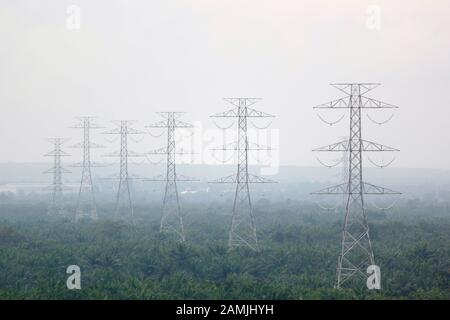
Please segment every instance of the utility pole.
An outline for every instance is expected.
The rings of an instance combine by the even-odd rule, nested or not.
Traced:
[[[341,250],[338,261],[335,288],[339,289],[345,284],[357,284],[358,278],[366,283],[368,278],[367,267],[375,264],[371,240],[369,234],[369,226],[367,221],[364,198],[365,195],[385,195],[400,194],[395,191],[368,183],[363,180],[363,168],[362,164],[364,152],[398,151],[397,149],[362,139],[362,109],[372,109],[377,110],[398,107],[365,96],[366,93],[380,85],[373,83],[340,83],[331,85],[344,93],[345,97],[314,107],[320,109],[333,109],[337,110],[350,109],[349,136],[346,140],[313,150],[320,152],[326,151],[339,152],[346,152],[348,156],[348,169],[347,182],[323,189],[312,194],[345,195],[346,199],[344,224],[342,233]]]
[[[71,127],[72,128],[83,129],[83,141],[71,147],[82,149],[82,162],[74,165],[76,167],[81,167],[82,169],[80,185],[77,202],[75,221],[78,221],[82,219],[89,219],[95,221],[99,220],[98,219],[96,204],[92,179],[91,168],[99,165],[91,160],[91,149],[95,148],[99,148],[103,147],[95,143],[91,142],[90,136],[92,128],[93,129],[103,128],[93,122],[93,117],[81,117],[77,118],[80,122]]]
[[[62,182],[62,173],[71,173],[67,169],[63,168],[61,164],[61,157],[68,156],[70,155],[63,151],[61,147],[67,140],[60,138],[47,139],[55,146],[52,151],[43,156],[49,157],[53,157],[53,167],[45,172],[53,174],[53,180],[52,184],[48,188],[52,193],[52,199],[48,209],[48,215],[64,215],[65,212],[63,200],[63,192],[64,186]]]
[[[159,112],[158,114],[164,120],[145,126],[148,128],[162,128],[167,129],[167,146],[148,152],[149,155],[166,155],[167,159],[166,167],[166,173],[150,179],[146,179],[146,181],[162,181],[166,183],[163,205],[163,211],[160,223],[160,233],[173,233],[180,242],[184,242],[186,239],[182,213],[181,212],[177,187],[177,181],[194,181],[196,180],[176,173],[176,155],[191,154],[193,153],[176,148],[176,141],[175,136],[177,128],[193,128],[191,124],[179,120],[177,119],[185,113],[177,112]]]
[[[225,145],[221,148],[212,150],[222,150],[220,151],[232,150],[236,151],[238,161],[236,174],[212,181],[212,183],[231,183],[236,184],[235,197],[233,207],[232,219],[228,244],[229,250],[244,246],[249,248],[255,251],[259,251],[257,236],[249,187],[249,183],[273,183],[274,181],[248,173],[248,151],[269,150],[271,149],[248,141],[247,129],[248,125],[248,118],[273,118],[274,116],[254,109],[249,107],[256,103],[261,99],[255,98],[227,98],[224,100],[233,105],[233,109],[220,113],[212,115],[211,117],[229,118],[237,118],[238,122],[237,135],[237,141]]]
[[[129,174],[128,167],[128,161],[130,157],[142,157],[144,155],[128,150],[129,135],[135,135],[144,134],[144,132],[132,128],[131,125],[136,121],[125,120],[113,121],[113,123],[119,127],[103,133],[105,134],[120,135],[120,151],[105,155],[109,157],[119,157],[120,161],[119,176],[114,179],[119,181],[116,198],[115,211],[114,215],[116,220],[123,220],[132,224],[134,224],[133,209],[130,187],[130,180],[132,179]]]

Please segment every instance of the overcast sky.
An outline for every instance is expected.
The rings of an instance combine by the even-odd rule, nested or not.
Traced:
[[[425,167],[450,169],[450,35],[450,0],[417,1],[309,0],[136,0],[132,1],[92,0],[65,1],[59,0],[1,0],[0,8],[0,162],[17,161],[43,161],[42,155],[51,148],[45,138],[62,135],[78,143],[81,132],[66,128],[75,122],[74,117],[82,115],[98,116],[98,122],[109,127],[108,121],[121,118],[138,120],[137,128],[158,120],[155,111],[186,111],[185,121],[201,123],[204,130],[214,125],[208,115],[229,109],[221,98],[245,96],[264,98],[255,108],[278,115],[271,128],[279,131],[279,161],[285,165],[317,165],[312,148],[338,141],[347,134],[348,119],[331,128],[320,121],[311,107],[341,96],[340,92],[328,85],[332,82],[379,82],[383,84],[368,96],[401,106],[390,122],[380,128],[364,118],[364,137],[369,140],[401,148],[394,165],[398,167]],[[75,28],[73,11],[67,12],[69,5],[77,5],[81,10],[80,29]],[[380,120],[390,116],[390,112],[369,113],[372,118]],[[330,119],[340,118],[341,112],[320,113]],[[137,145],[137,151],[151,150],[151,145]]]

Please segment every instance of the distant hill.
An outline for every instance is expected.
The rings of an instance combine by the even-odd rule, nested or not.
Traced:
[[[406,198],[431,198],[450,199],[450,170],[427,169],[375,168],[367,167],[365,171],[364,180],[378,185],[387,187],[402,192]],[[277,184],[252,185],[252,194],[277,199],[310,199],[309,193],[326,186],[341,183],[341,168],[281,166],[278,173],[273,176],[265,176],[278,182]],[[223,185],[211,184],[208,181],[235,173],[236,167],[232,165],[190,165],[182,164],[177,166],[178,173],[199,179],[199,182],[180,183],[180,191],[185,197],[198,198],[204,198],[207,193],[208,199],[214,194],[219,193],[223,196],[232,197],[234,189],[233,185],[227,184]],[[12,185],[36,185],[35,190],[42,190],[42,187],[51,181],[51,175],[42,173],[52,167],[52,163],[0,163],[0,184],[5,190],[9,190]],[[100,179],[115,174],[118,169],[116,164],[92,169],[95,182],[100,191],[107,194],[115,191],[110,181]],[[165,165],[137,164],[130,164],[130,173],[141,178],[150,178],[164,172]],[[164,186],[159,182],[144,182],[137,180],[135,184],[137,195],[147,196],[151,190],[155,197],[160,197]],[[64,176],[65,183],[74,186],[78,184],[81,169],[65,166],[73,172]],[[261,167],[251,166],[250,171],[259,175]]]
[[[385,183],[398,185],[403,184],[417,185],[428,184],[441,185],[450,183],[450,170],[437,169],[409,168],[386,168],[382,169],[369,167],[364,169],[365,178],[375,182],[379,181]],[[0,184],[13,183],[38,183],[48,181],[49,177],[43,172],[54,165],[51,163],[0,163]],[[341,172],[341,168],[312,167],[290,166],[280,166],[276,175],[266,177],[285,182],[326,182],[338,180]],[[187,175],[191,175],[201,179],[212,179],[231,174],[237,169],[232,165],[215,165],[181,164],[177,166],[179,172]],[[165,165],[139,164],[130,164],[130,172],[136,175],[148,178],[163,172],[165,168]],[[92,172],[95,177],[104,177],[114,174],[117,170],[117,165],[112,164],[104,167],[93,168]],[[71,181],[77,181],[80,172],[79,168],[72,168],[68,164],[64,166],[73,172],[66,175],[66,180]],[[261,167],[255,166],[250,166],[250,170],[256,174],[260,174]]]

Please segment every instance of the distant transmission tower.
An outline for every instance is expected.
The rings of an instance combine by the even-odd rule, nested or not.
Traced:
[[[52,184],[48,188],[52,193],[52,199],[48,209],[48,215],[63,215],[65,212],[63,200],[63,192],[64,186],[62,182],[62,174],[71,172],[62,167],[61,161],[61,157],[68,156],[70,155],[63,151],[62,152],[61,146],[65,143],[66,139],[57,138],[53,138],[48,140],[53,143],[54,147],[52,151],[43,156],[49,157],[53,157],[53,167],[44,173],[53,173],[53,180]]]
[[[144,134],[144,132],[132,128],[131,125],[134,121],[126,120],[112,121],[119,127],[103,133],[105,134],[120,135],[120,151],[105,155],[111,157],[120,157],[120,168],[118,177],[113,178],[119,181],[116,198],[115,213],[115,220],[123,220],[133,224],[133,208],[130,189],[130,180],[132,179],[129,174],[128,167],[128,161],[130,157],[142,157],[144,155],[128,150],[129,135],[135,135]]]
[[[167,128],[167,146],[147,153],[150,155],[167,155],[167,165],[166,174],[150,179],[146,179],[146,181],[162,181],[166,182],[165,193],[163,203],[163,212],[160,224],[160,233],[166,232],[175,234],[179,241],[183,242],[186,240],[182,214],[181,212],[177,187],[177,181],[194,181],[196,180],[176,173],[176,155],[192,154],[184,150],[176,149],[175,133],[177,128],[193,128],[191,124],[179,120],[177,119],[185,113],[177,112],[159,112],[158,114],[165,120],[146,126],[148,128]]]
[[[228,245],[230,250],[243,246],[251,249],[257,251],[259,250],[257,236],[249,187],[249,183],[273,183],[274,181],[248,173],[248,151],[266,150],[270,149],[248,141],[247,130],[248,118],[260,118],[273,117],[275,116],[253,109],[249,107],[256,103],[261,99],[255,98],[227,98],[224,100],[236,107],[232,109],[221,113],[212,115],[211,117],[234,118],[238,119],[237,141],[224,145],[222,148],[213,150],[233,150],[237,152],[237,158],[238,162],[237,169],[237,174],[218,179],[211,183],[235,183],[236,187],[231,226],[229,233],[229,240]]]
[[[365,209],[364,200],[364,195],[382,195],[399,193],[389,189],[373,185],[363,181],[362,158],[365,151],[371,152],[382,151],[399,151],[396,149],[362,139],[362,109],[374,109],[397,108],[396,106],[366,97],[365,94],[380,85],[371,83],[346,83],[331,85],[346,94],[345,97],[326,103],[314,108],[341,110],[345,108],[350,110],[350,127],[349,138],[340,142],[319,148],[313,151],[331,151],[348,153],[348,170],[347,181],[341,184],[318,191],[312,194],[346,195],[345,217],[342,234],[341,251],[338,262],[335,287],[339,289],[346,283],[356,284],[357,278],[362,278],[365,284],[368,277],[367,266],[375,264]]]
[[[103,147],[90,141],[90,134],[92,129],[96,129],[103,128],[93,122],[93,117],[79,117],[78,120],[81,121],[70,128],[83,129],[83,142],[82,142],[71,147],[76,148],[81,148],[83,153],[82,158],[82,162],[74,165],[76,167],[81,167],[82,171],[77,203],[75,218],[75,222],[83,219],[90,219],[96,221],[98,218],[95,198],[91,171],[91,167],[100,166],[91,160],[91,149],[95,148],[99,148]]]

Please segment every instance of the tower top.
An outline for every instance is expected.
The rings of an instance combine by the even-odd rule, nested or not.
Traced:
[[[380,83],[331,83],[330,85],[339,90],[349,95],[356,95],[354,94],[362,95],[372,90],[381,85]]]

